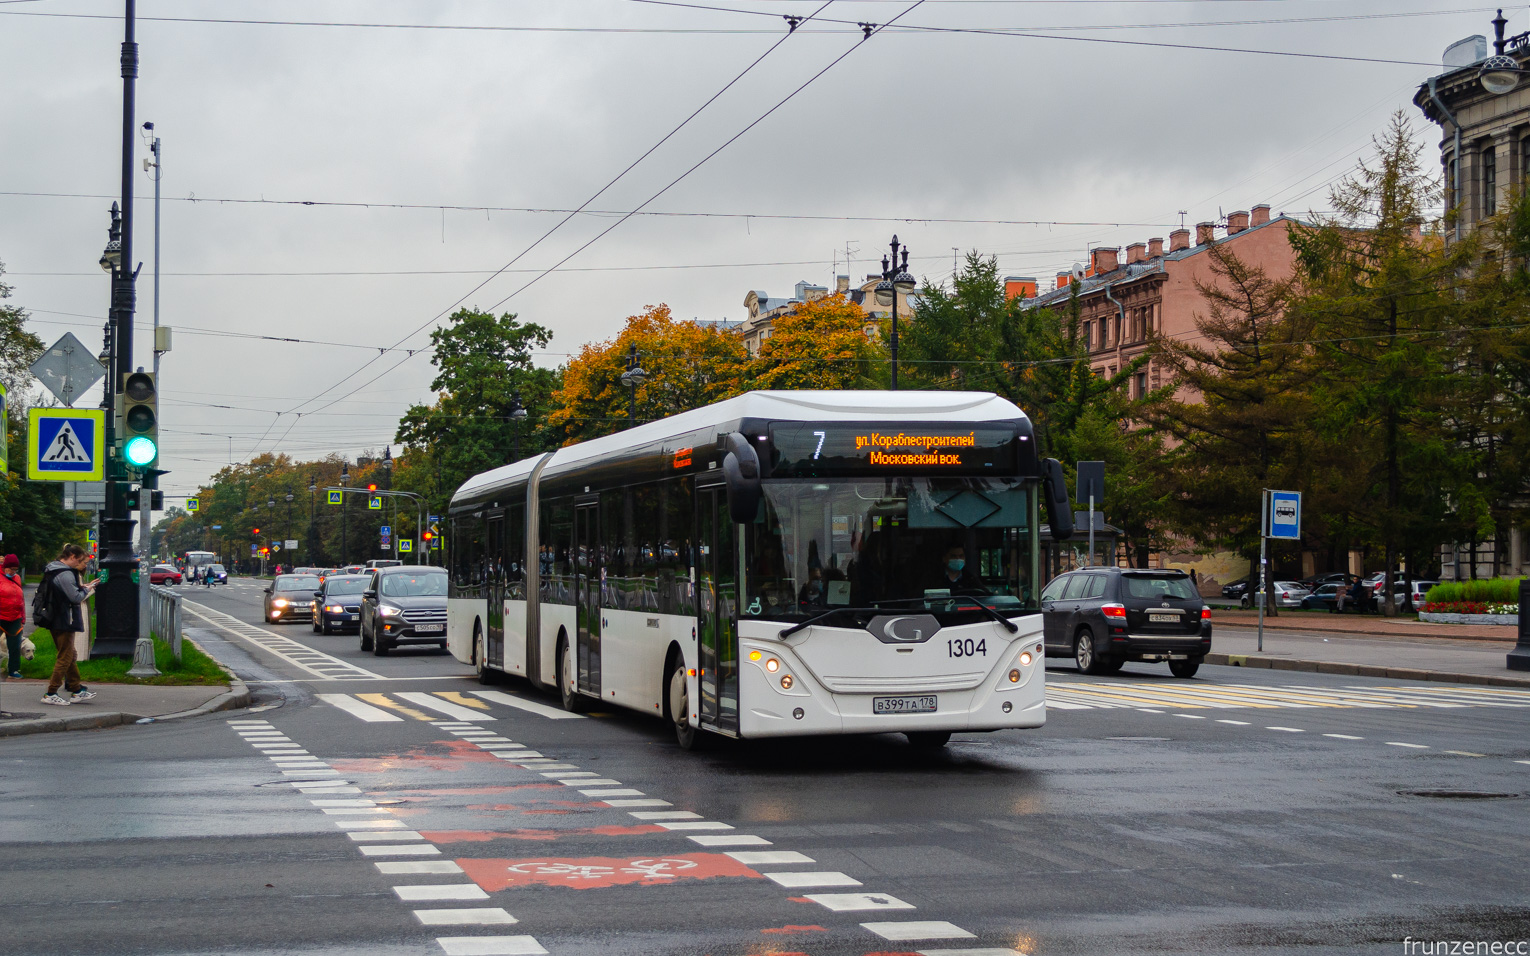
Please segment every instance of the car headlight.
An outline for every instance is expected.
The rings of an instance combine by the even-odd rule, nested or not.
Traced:
[[[324,611],[331,613],[343,613],[343,606],[335,605],[333,606],[325,606]]]
[[[393,606],[379,605],[378,612],[384,617],[395,617],[402,613],[401,609]]]
[[[286,599],[277,598],[272,601],[274,607],[281,608],[287,607],[289,603]]]

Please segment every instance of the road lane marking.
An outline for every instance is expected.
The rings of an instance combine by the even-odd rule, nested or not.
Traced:
[[[316,650],[291,638],[278,635],[246,623],[230,615],[191,601],[183,601],[184,608],[213,627],[258,647],[321,680],[384,680],[384,676]]]
[[[1386,745],[1390,746],[1414,749],[1430,749],[1428,746],[1402,742],[1386,742]]]
[[[599,801],[612,808],[638,807],[647,807],[672,806],[671,802],[655,798],[645,798],[641,799],[611,799]]]
[[[1249,726],[1250,722],[1228,719],[1218,719],[1217,722],[1219,723],[1238,726]]]
[[[648,821],[686,819],[700,819],[701,815],[692,811],[630,811],[629,815],[636,819]]]
[[[502,908],[471,908],[469,909],[417,909],[413,912],[423,925],[431,926],[450,925],[507,925],[519,922]]]
[[[639,790],[630,788],[604,788],[602,789],[580,789],[580,793],[587,796],[598,796],[602,797],[611,796],[646,796],[643,792]]]
[[[1201,715],[1197,715],[1177,713],[1173,716],[1189,719],[1207,719]]]
[[[422,885],[414,884],[391,887],[400,899],[407,902],[453,900],[483,900],[489,898],[488,894],[475,883]]]
[[[755,835],[736,834],[738,835],[692,835],[687,838],[703,847],[749,846],[766,846],[773,845],[771,841]]]
[[[551,719],[584,719],[584,715],[571,713],[546,705],[527,700],[497,691],[472,691],[473,695],[490,702],[501,704]]]
[[[1005,947],[982,947],[978,948],[947,949],[922,949],[917,951],[918,956],[1026,956],[1016,950]]]
[[[1305,732],[1304,729],[1280,726],[1269,726],[1264,729],[1276,731],[1295,733],[1301,733]]]
[[[336,827],[343,830],[368,830],[391,829],[403,829],[407,828],[403,822],[391,819],[383,820],[360,820],[352,821],[348,820],[334,821]]]
[[[548,952],[531,935],[501,937],[439,937],[436,941],[442,948],[445,956],[542,956]]]
[[[390,830],[386,831],[354,831],[347,834],[353,842],[377,842],[425,840],[424,836],[417,831],[409,830],[405,831]]]
[[[345,694],[317,694],[318,699],[366,722],[401,722],[402,718]]]
[[[386,875],[447,874],[459,874],[464,871],[455,861],[379,861],[374,864],[380,873]]]
[[[577,779],[569,781],[565,785],[585,787],[618,787],[622,786],[620,781],[607,778],[602,779],[584,780]],[[565,782],[560,780],[561,783]]]
[[[397,697],[418,705],[461,720],[470,721],[492,721],[496,719],[491,715],[449,702],[427,692],[398,692]]]
[[[541,773],[542,776],[552,778],[559,778],[561,783],[566,779],[590,777],[589,778],[597,777],[598,773],[587,771],[581,771],[579,772],[545,772]]]
[[[768,865],[813,864],[816,860],[796,851],[727,851],[726,855],[747,866]]]
[[[733,829],[732,825],[713,821],[675,821],[671,822],[657,822],[656,825],[668,830],[680,831],[701,830],[729,830]]]
[[[397,711],[415,720],[426,721],[430,719],[429,715],[393,700],[383,693],[364,693],[355,695],[360,699],[375,705]]]
[[[359,848],[361,853],[365,856],[373,857],[378,856],[410,856],[439,855],[441,851],[437,846],[425,844],[406,844],[404,845],[380,846],[363,846]]]
[[[845,893],[843,894],[808,894],[804,898],[824,906],[832,911],[843,912],[874,910],[916,909],[915,906],[890,895],[881,893]]]
[[[1454,755],[1478,758],[1485,757],[1485,754],[1454,750],[1446,750],[1445,753]]]
[[[1365,738],[1358,736],[1334,733],[1325,733],[1323,736],[1336,739],[1351,740],[1362,740]]]
[[[974,934],[946,921],[901,921],[899,922],[885,922],[861,923],[862,927],[890,941],[910,941],[930,939],[969,939],[976,938]]]
[[[761,875],[786,888],[838,887],[860,886],[864,884],[843,872],[831,871],[806,872],[802,870],[776,873],[762,873]]]
[[[390,808],[372,806],[374,807],[320,808],[325,815],[343,816],[355,816],[389,814],[394,811]]]

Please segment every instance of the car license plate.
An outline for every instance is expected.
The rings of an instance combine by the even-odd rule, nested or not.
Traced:
[[[1148,617],[1150,622],[1159,623],[1179,623],[1182,617],[1177,613],[1149,613]]]
[[[873,697],[873,712],[877,714],[889,714],[937,712],[937,697],[933,695],[909,697]]]
[[[445,630],[445,625],[419,625],[414,628],[417,633],[437,633]]]

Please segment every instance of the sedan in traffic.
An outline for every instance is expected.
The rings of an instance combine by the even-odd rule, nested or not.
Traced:
[[[161,564],[153,567],[150,571],[150,581],[151,585],[163,586],[169,584],[179,585],[182,581],[182,573],[172,565]]]
[[[314,594],[319,588],[319,579],[313,575],[284,574],[276,577],[271,585],[265,588],[264,615],[267,623],[279,623],[284,621],[311,617]]]
[[[323,579],[322,586],[315,591],[311,609],[313,630],[318,633],[327,634],[359,627],[361,598],[371,577],[363,575],[342,575],[334,574]]]

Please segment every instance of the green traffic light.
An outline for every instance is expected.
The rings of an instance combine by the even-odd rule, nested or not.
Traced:
[[[127,442],[124,449],[124,455],[129,464],[135,467],[143,467],[152,463],[157,458],[157,447],[152,439],[138,435]]]

